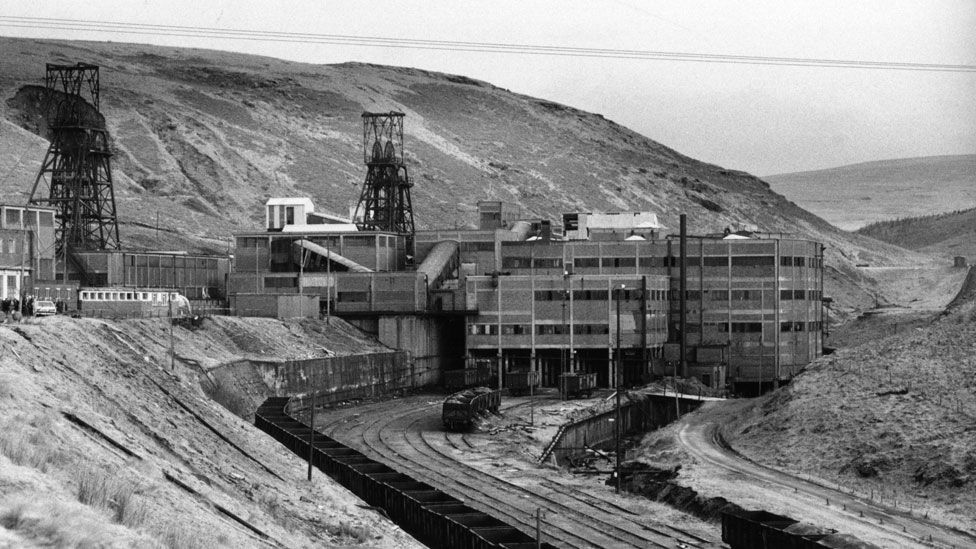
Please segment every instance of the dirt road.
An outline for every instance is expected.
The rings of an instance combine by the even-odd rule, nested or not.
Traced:
[[[708,496],[723,496],[746,507],[760,508],[849,534],[884,547],[976,547],[976,538],[901,511],[896,511],[863,499],[750,461],[725,445],[720,435],[722,427],[742,404],[731,401],[727,403],[707,403],[699,412],[686,416],[673,427],[677,444],[696,462],[691,468],[696,489]]]

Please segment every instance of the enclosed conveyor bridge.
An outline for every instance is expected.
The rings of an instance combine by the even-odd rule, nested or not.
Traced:
[[[300,239],[293,242],[293,248],[299,252],[303,249],[308,251],[336,264],[343,266],[350,272],[369,273],[374,271],[366,267],[313,242],[304,239]],[[304,257],[304,254],[298,253],[299,257]]]

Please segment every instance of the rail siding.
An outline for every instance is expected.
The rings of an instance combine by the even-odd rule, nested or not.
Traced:
[[[612,409],[605,412],[564,424],[558,430],[539,458],[540,464],[552,459],[560,466],[575,457],[584,454],[588,448],[606,447],[614,441],[616,411]],[[626,435],[658,428],[677,419],[674,396],[655,394],[631,395],[626,402],[621,404],[620,412],[622,433]],[[683,396],[678,398],[681,414],[685,414],[699,407],[705,400],[687,396]]]

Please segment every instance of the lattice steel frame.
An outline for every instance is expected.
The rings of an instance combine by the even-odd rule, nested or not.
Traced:
[[[413,257],[415,230],[410,192],[411,184],[404,164],[403,131],[404,113],[392,111],[388,113],[362,113],[364,162],[368,169],[356,212],[360,230],[383,230],[405,235],[408,256]]]
[[[53,207],[56,212],[55,235],[59,254],[64,252],[66,247],[72,250],[119,249],[120,243],[110,159],[112,155],[107,131],[100,113],[99,66],[79,63],[73,66],[46,64],[46,81],[45,106],[52,139],[31,192],[29,203]]]

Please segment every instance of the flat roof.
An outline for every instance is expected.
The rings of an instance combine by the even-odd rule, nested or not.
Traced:
[[[306,231],[261,231],[233,233],[231,237],[286,237],[293,238],[305,235],[312,236],[334,235],[337,236],[371,236],[375,235],[398,236],[403,236],[398,233],[385,231],[358,231],[354,232],[344,231],[321,231],[313,229]],[[328,227],[327,223],[322,225],[307,225],[310,227]]]
[[[14,204],[0,203],[0,208],[15,208],[23,210],[23,209],[38,210],[57,211],[54,207],[47,206],[43,206],[32,204],[27,205],[23,204]]]

